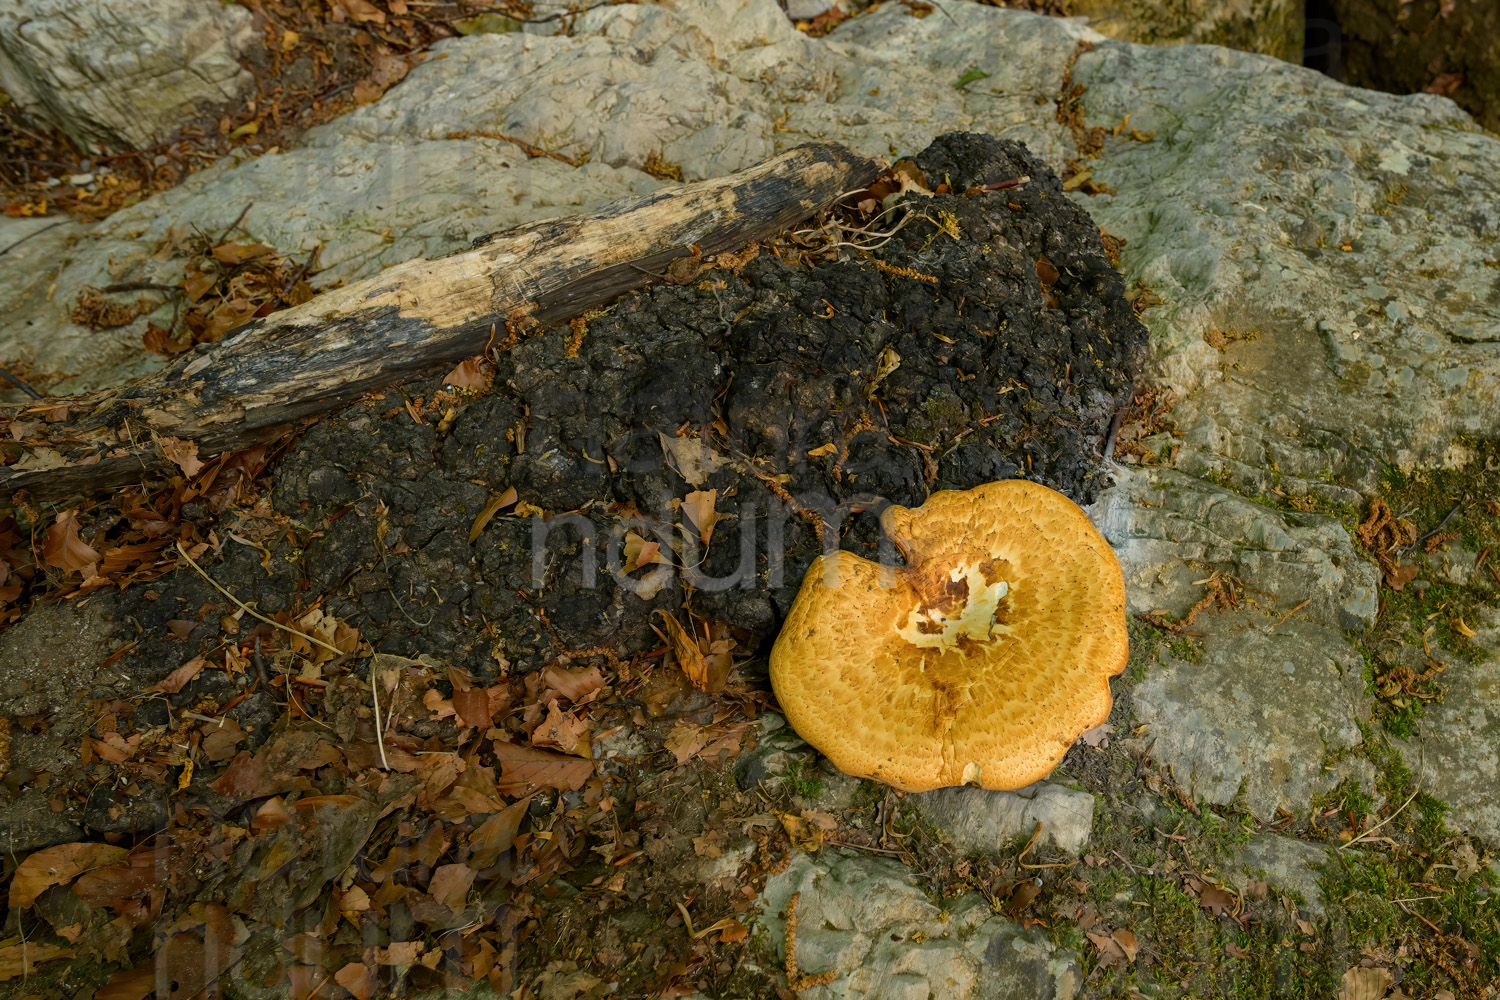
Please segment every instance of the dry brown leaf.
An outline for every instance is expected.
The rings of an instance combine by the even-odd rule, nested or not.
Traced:
[[[496,757],[501,767],[501,776],[496,786],[502,794],[511,795],[527,794],[534,790],[544,788],[572,791],[582,788],[594,772],[593,760],[558,754],[497,740],[493,744]]]
[[[678,721],[663,742],[664,747],[674,754],[677,764],[682,764],[693,757],[705,747],[714,734],[706,727],[685,721]]]
[[[532,733],[532,742],[537,745],[555,747],[566,753],[589,757],[590,743],[588,723],[578,718],[574,713],[561,710],[555,699],[548,703],[548,714]]]
[[[1104,968],[1123,963],[1125,959],[1124,952],[1120,945],[1110,936],[1096,932],[1087,932],[1086,936],[1096,947],[1099,954],[1099,965]]]
[[[823,847],[824,831],[820,826],[811,823],[799,816],[774,810],[774,814],[786,832],[793,848],[815,852]]]
[[[717,489],[689,493],[683,501],[682,508],[684,515],[697,530],[700,541],[707,548],[715,525],[722,515],[715,513]]]
[[[42,943],[25,941],[6,947],[0,947],[0,981],[4,981],[36,974],[38,965],[56,959],[73,957],[74,953],[73,949]]]
[[[457,388],[467,388],[484,389],[488,384],[480,365],[482,358],[470,358],[460,363],[445,376],[443,384]]]
[[[9,905],[14,908],[28,908],[39,895],[49,887],[69,882],[83,873],[118,861],[128,853],[125,848],[101,843],[82,842],[57,845],[32,853],[16,869],[9,888]]]
[[[334,974],[334,980],[358,1000],[372,1000],[378,989],[378,980],[368,967],[358,962],[350,962]]]
[[[331,5],[334,9],[334,20],[339,21],[345,18],[357,23],[369,22],[384,26],[386,19],[385,13],[366,0],[331,0]]]
[[[1455,619],[1450,623],[1453,629],[1463,636],[1472,638],[1477,635],[1477,632],[1471,628],[1464,622],[1462,618]]]
[[[830,442],[817,448],[809,450],[806,455],[810,458],[823,457],[834,454],[837,449],[834,443]]]
[[[97,551],[79,538],[76,511],[66,510],[57,515],[54,525],[49,528],[42,546],[42,558],[49,565],[71,571],[81,571],[98,562],[100,557]]]
[[[415,964],[423,946],[421,940],[415,941],[392,942],[388,948],[375,948],[375,954],[376,962],[381,965],[394,966],[409,966]]]
[[[428,886],[428,892],[434,899],[457,912],[465,907],[468,893],[475,879],[476,872],[465,864],[446,864],[435,869]]]
[[[168,694],[174,694],[180,692],[185,685],[197,677],[205,667],[206,661],[203,656],[198,656],[177,668],[160,681],[146,689],[147,691]]]
[[[1079,740],[1090,747],[1101,748],[1107,747],[1109,741],[1108,737],[1114,730],[1114,726],[1107,724],[1103,724],[1080,735]]]
[[[695,487],[701,486],[706,479],[721,467],[728,464],[728,460],[719,455],[702,439],[694,437],[670,437],[664,434],[658,434],[669,466],[688,484]]]
[[[276,253],[274,248],[264,243],[250,243],[238,244],[226,243],[213,248],[212,255],[219,262],[229,265],[235,265]]]
[[[1347,970],[1343,978],[1338,1000],[1380,1000],[1394,981],[1394,976],[1390,970],[1385,968],[1366,968],[1362,966],[1356,966]]]
[[[1122,950],[1127,961],[1134,961],[1139,949],[1138,942],[1135,934],[1128,930],[1118,929],[1112,932],[1112,937]]]
[[[562,697],[578,705],[593,701],[605,688],[605,678],[597,667],[591,666],[582,668],[564,669],[555,665],[550,665],[543,670],[544,683],[555,690]]]
[[[483,871],[495,865],[502,854],[511,848],[532,799],[527,797],[509,805],[503,810],[496,813],[469,833],[468,838],[470,849],[469,861],[476,870]]]
[[[159,437],[158,442],[161,451],[164,456],[178,466],[187,477],[194,477],[205,468],[206,464],[198,458],[198,443],[173,437]]]
[[[1223,915],[1227,911],[1232,911],[1236,901],[1236,897],[1230,893],[1212,886],[1205,886],[1199,896],[1200,905],[1212,912],[1217,916]]]
[[[468,538],[469,544],[473,544],[496,513],[505,507],[515,503],[518,495],[514,487],[509,487],[502,493],[491,498],[476,518],[471,526]]]
[[[487,730],[493,722],[490,710],[490,701],[487,690],[477,688],[462,691],[455,689],[452,700],[453,709],[462,723],[480,730]]]

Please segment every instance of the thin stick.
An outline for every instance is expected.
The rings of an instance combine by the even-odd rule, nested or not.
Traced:
[[[211,585],[244,612],[273,627],[303,638],[311,643],[321,646],[340,656],[346,655],[344,651],[324,641],[262,615],[237,598],[211,578],[193,558],[188,554],[179,540],[175,545],[181,557]]]
[[[1417,781],[1417,786],[1405,802],[1385,819],[1369,830],[1339,847],[1340,852],[1370,837],[1378,830],[1397,816],[1412,802],[1420,791],[1420,780],[1425,771],[1425,744],[1422,753],[1422,762]]]
[[[372,661],[370,668],[370,677],[374,716],[375,736],[383,770],[389,770],[389,766],[384,748],[380,716],[380,707],[378,699],[377,672]]]

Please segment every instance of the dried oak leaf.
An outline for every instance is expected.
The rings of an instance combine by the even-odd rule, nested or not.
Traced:
[[[37,942],[23,942],[18,944],[0,948],[0,981],[5,981],[19,977],[25,977],[36,974],[38,965],[57,959],[74,957],[73,949]],[[100,992],[96,997],[103,996]]]
[[[42,892],[54,885],[64,884],[89,871],[118,861],[128,853],[125,848],[101,843],[82,842],[58,845],[35,852],[22,861],[15,871],[9,890],[8,905],[14,908],[29,907]]]
[[[79,538],[76,511],[66,510],[57,515],[54,525],[49,528],[42,546],[42,557],[48,565],[71,571],[81,571],[98,562],[100,557],[97,551]]]

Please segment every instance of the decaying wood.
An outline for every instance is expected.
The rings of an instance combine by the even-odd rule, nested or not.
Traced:
[[[0,416],[32,425],[21,441],[0,443],[0,501],[24,489],[37,500],[128,482],[167,464],[162,439],[195,440],[201,457],[243,448],[273,436],[293,422],[344,406],[364,393],[476,354],[524,329],[564,321],[652,280],[678,257],[735,250],[798,222],[873,181],[878,164],[829,141],[805,145],[735,175],[612,204],[592,214],[538,222],[477,240],[473,247],[440,258],[412,260],[262,319],[151,374],[114,390],[0,407]]]

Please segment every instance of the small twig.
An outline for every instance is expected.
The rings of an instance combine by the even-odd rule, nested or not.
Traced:
[[[1120,406],[1113,417],[1107,431],[1107,442],[1103,454],[1104,462],[1109,463],[1112,459],[1116,444],[1116,440],[1129,404]]]
[[[1429,539],[1437,535],[1462,508],[1467,500],[1467,490],[1461,496],[1459,500],[1435,528],[1420,537],[1400,551],[1398,555],[1409,554]]]
[[[23,380],[5,368],[0,368],[0,377],[2,377],[17,389],[24,393],[33,399],[43,399],[42,395]]]
[[[1425,744],[1422,749],[1422,761],[1414,790],[1405,802],[1396,810],[1375,826],[1344,844],[1340,845],[1339,850],[1344,850],[1369,838],[1377,831],[1397,816],[1413,801],[1420,791],[1420,782],[1425,770]]]
[[[378,698],[377,672],[372,661],[370,668],[370,675],[376,743],[379,753],[383,770],[390,770],[384,747],[384,742],[381,729],[380,708]]]
[[[1402,910],[1412,916],[1416,917],[1428,926],[1436,933],[1440,935],[1444,933],[1439,927],[1425,917],[1406,906],[1404,902],[1400,900],[1395,900],[1396,905],[1400,906]]]
[[[0,257],[29,239],[44,232],[72,221],[72,219],[66,218],[39,228],[24,236],[0,250]]]
[[[600,0],[590,5],[579,8],[568,8],[550,15],[535,18],[518,16],[505,8],[494,7],[486,9],[480,13],[498,13],[511,20],[524,24],[539,24],[546,23],[570,16],[574,16],[616,3],[619,0]]]
[[[254,203],[250,202],[245,205],[233,222],[214,243],[215,246],[223,244],[231,232],[239,226]]]
[[[189,711],[183,711],[180,715],[199,721],[211,724],[216,726],[222,728],[226,720],[221,717],[216,718]]]
[[[331,651],[340,656],[345,655],[344,651],[324,641],[262,615],[230,593],[210,577],[194,559],[188,555],[180,540],[175,545],[181,557],[211,585],[244,612],[273,627],[297,636]]]

